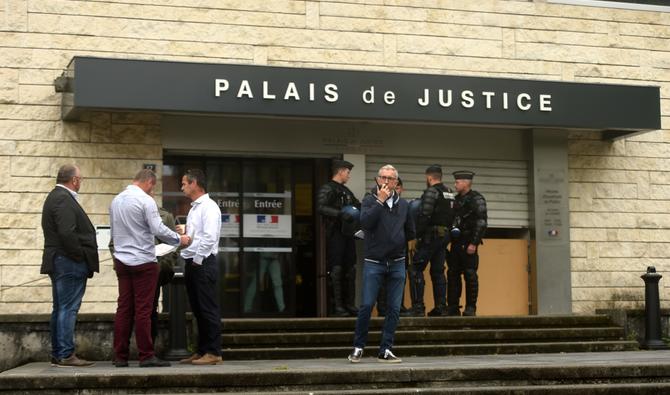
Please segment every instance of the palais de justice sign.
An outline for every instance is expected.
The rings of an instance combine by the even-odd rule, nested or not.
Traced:
[[[660,87],[577,83],[445,75],[239,65],[92,58],[75,57],[64,74],[70,77],[63,99],[63,119],[76,119],[83,110],[94,109],[157,111],[236,115],[418,122],[431,122],[466,125],[593,129],[620,131],[656,130],[660,128]]]

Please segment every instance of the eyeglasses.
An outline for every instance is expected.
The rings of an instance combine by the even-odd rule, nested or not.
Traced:
[[[75,179],[81,182],[83,179],[83,177],[79,176],[74,176],[73,179]]]
[[[379,179],[385,181],[393,181],[397,180],[397,177],[389,176],[378,176]]]

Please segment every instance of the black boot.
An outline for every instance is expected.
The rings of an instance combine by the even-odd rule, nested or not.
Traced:
[[[451,306],[451,305],[447,307],[447,316],[461,316],[460,306]]]
[[[410,277],[410,294],[412,305],[403,316],[421,317],[425,316],[425,306],[423,301],[423,297],[425,285],[425,281],[423,277],[423,272],[416,270],[414,266],[411,266],[409,271]]]
[[[333,310],[330,315],[336,317],[345,317],[349,316],[349,312],[345,309],[343,301],[343,280],[342,275],[343,275],[341,266],[334,266],[331,271],[330,275],[332,286],[332,298]]]
[[[465,309],[463,312],[463,316],[476,316],[476,305],[478,297],[478,277],[476,269],[466,269],[464,274],[465,280],[465,288],[466,304]]]
[[[472,305],[466,305],[462,315],[465,316],[476,316],[476,307]]]

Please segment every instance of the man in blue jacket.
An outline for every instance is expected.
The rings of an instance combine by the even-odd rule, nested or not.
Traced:
[[[382,337],[377,360],[386,363],[400,363],[401,359],[395,356],[391,351],[395,332],[399,319],[399,313],[405,280],[405,259],[407,242],[415,238],[413,221],[409,213],[409,204],[395,192],[398,176],[397,170],[392,165],[385,165],[380,169],[376,178],[377,186],[363,198],[360,222],[365,235],[362,298],[357,317],[353,352],[347,357],[351,363],[360,363],[367,340],[370,316],[382,283],[387,287],[387,309],[382,333]]]

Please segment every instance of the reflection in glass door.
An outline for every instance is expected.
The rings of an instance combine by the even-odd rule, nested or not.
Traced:
[[[220,206],[222,214],[221,236],[218,257],[221,275],[220,303],[223,317],[292,316],[296,314],[296,282],[294,244],[294,209],[292,160],[233,159],[165,157],[163,169],[163,206],[184,221],[190,207],[190,202],[180,191],[180,178],[188,168],[201,168],[206,172],[209,196]]]
[[[294,286],[292,237],[293,233],[291,173],[290,161],[265,160],[263,161],[245,161],[243,165],[243,219],[244,251],[241,269],[242,283],[244,290],[242,312],[244,316],[283,315],[294,315],[293,306]]]

